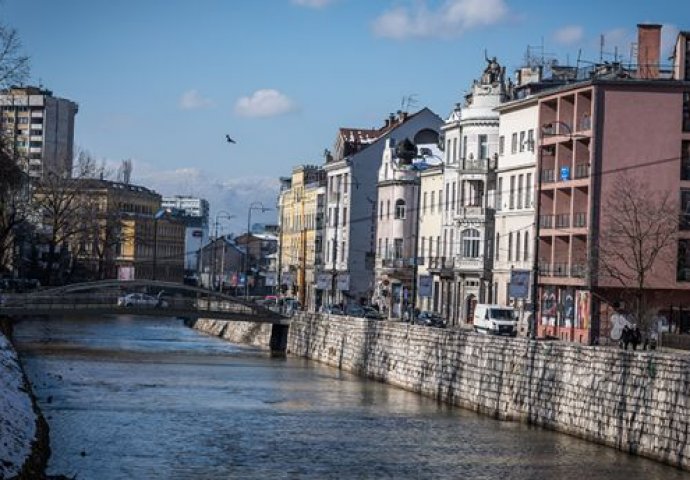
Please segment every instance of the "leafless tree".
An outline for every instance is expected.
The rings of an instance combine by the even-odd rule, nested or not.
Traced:
[[[22,48],[21,41],[17,32],[13,29],[0,24],[0,87],[6,87],[14,83],[21,83],[28,77],[29,71],[29,57],[22,53]]]
[[[28,207],[26,199],[26,176],[17,163],[10,150],[5,147],[5,142],[0,137],[0,270],[11,263],[11,257],[17,229],[24,223],[28,212]]]
[[[605,203],[603,228],[600,235],[599,254],[600,276],[614,279],[624,288],[628,298],[632,299],[632,307],[628,310],[635,315],[637,324],[644,330],[649,328],[653,314],[648,303],[648,282],[654,271],[675,272],[673,248],[676,243],[679,219],[677,206],[669,192],[656,192],[651,190],[647,184],[629,175],[624,175],[615,184],[614,188]]]

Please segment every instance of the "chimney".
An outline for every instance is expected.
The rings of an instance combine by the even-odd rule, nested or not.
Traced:
[[[662,26],[659,24],[638,24],[638,78],[643,79],[657,79],[659,75],[660,48],[661,38],[661,30]]]

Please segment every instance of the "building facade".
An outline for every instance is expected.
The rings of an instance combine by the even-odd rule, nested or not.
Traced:
[[[161,206],[185,224],[185,260],[184,264],[185,278],[198,280],[198,276],[200,268],[200,261],[199,256],[202,246],[209,242],[209,202],[205,199],[195,197],[176,195],[177,196],[163,197]]]
[[[53,96],[51,91],[38,87],[29,86],[25,87],[11,87],[0,92],[0,107],[2,114],[0,118],[0,128],[21,165],[31,178],[39,178],[48,173],[71,173],[73,165],[74,125],[78,107],[76,103],[69,100]]]

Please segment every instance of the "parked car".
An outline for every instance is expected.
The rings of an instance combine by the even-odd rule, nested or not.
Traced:
[[[369,319],[382,320],[385,318],[378,310],[372,307],[364,306],[366,307],[363,307],[365,312],[364,317],[365,318]]]
[[[366,312],[362,306],[358,304],[348,304],[345,308],[345,315],[355,317],[359,317],[363,318],[364,317]]]
[[[439,315],[433,312],[429,311],[421,311],[417,316],[414,322],[415,324],[420,325],[441,328],[446,328],[446,320]]]
[[[157,297],[141,293],[131,293],[118,298],[117,306],[128,307],[135,307],[166,308],[169,306],[168,302],[161,298],[161,292]]]
[[[476,332],[498,335],[517,336],[517,320],[515,310],[511,307],[489,304],[477,304],[474,311],[473,324]]]

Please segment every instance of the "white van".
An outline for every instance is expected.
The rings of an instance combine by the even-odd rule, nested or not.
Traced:
[[[492,304],[477,304],[474,311],[473,322],[475,331],[491,334],[517,336],[517,320],[516,313],[512,307],[508,307]]]

